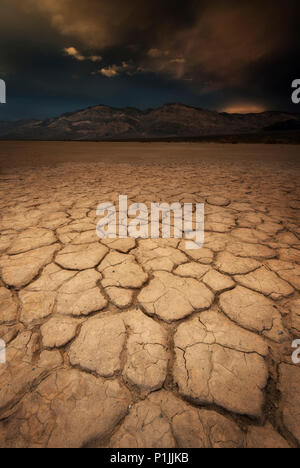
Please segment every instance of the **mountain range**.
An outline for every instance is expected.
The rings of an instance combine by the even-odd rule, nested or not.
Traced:
[[[177,103],[170,103],[155,109],[141,110],[129,107],[121,109],[100,105],[64,114],[58,117],[39,120],[30,120],[14,122],[0,121],[0,139],[61,140],[106,140],[188,138],[194,138],[207,136],[234,135],[248,135],[276,131],[292,131],[300,129],[300,114],[271,111],[255,114],[230,114],[196,108]]]

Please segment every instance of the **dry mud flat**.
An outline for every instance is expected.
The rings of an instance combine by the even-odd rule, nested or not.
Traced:
[[[292,342],[300,336],[300,193],[299,189],[300,163],[298,147],[197,145],[144,145],[3,143],[0,149],[2,172],[0,176],[0,338],[6,342],[7,364],[0,364],[0,447],[246,447],[300,447],[300,366],[292,363]],[[100,242],[95,233],[97,204],[108,201],[116,202],[119,194],[127,194],[131,202],[206,202],[205,248],[189,252],[180,240],[126,239]]]

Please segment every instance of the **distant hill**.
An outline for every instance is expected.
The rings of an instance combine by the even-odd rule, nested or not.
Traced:
[[[300,114],[294,114],[270,111],[256,114],[234,114],[222,113],[191,107],[178,103],[170,103],[158,108],[142,111],[135,108],[129,108],[119,109],[101,105],[61,115],[60,117],[41,120],[36,120],[13,122],[0,122],[0,139],[65,140],[107,140],[185,138],[207,137],[225,135],[250,135],[265,131],[296,130],[300,128]]]

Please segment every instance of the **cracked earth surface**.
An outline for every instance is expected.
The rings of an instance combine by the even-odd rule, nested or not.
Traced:
[[[0,447],[86,447],[141,448],[194,447],[291,448],[300,446],[300,366],[292,363],[292,342],[300,336],[300,192],[299,188],[300,160],[294,157],[299,148],[276,146],[277,158],[264,157],[273,147],[252,146],[261,153],[261,158],[243,157],[234,159],[225,156],[232,150],[229,144],[219,156],[213,157],[214,145],[205,150],[209,157],[202,156],[203,145],[142,145],[132,151],[163,153],[161,158],[109,161],[95,160],[76,162],[8,168],[0,176],[0,338],[6,342],[7,362],[0,365]],[[128,195],[129,204],[136,202],[205,202],[205,242],[202,250],[186,250],[185,242],[178,239],[120,239],[98,240],[95,229],[99,218],[96,214],[97,204],[104,202],[117,202],[119,194]],[[167,153],[172,150],[184,156],[168,160]]]

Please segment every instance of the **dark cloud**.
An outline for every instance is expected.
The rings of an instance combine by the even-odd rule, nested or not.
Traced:
[[[32,113],[38,115],[49,115],[57,107],[57,112],[100,102],[113,105],[155,106],[169,100],[180,100],[193,105],[221,109],[252,109],[279,108],[296,111],[290,100],[290,83],[300,75],[299,56],[299,30],[300,6],[298,0],[254,0],[250,1],[216,0],[188,0],[184,1],[153,0],[14,0],[0,0],[0,74],[8,83],[8,104],[0,109],[0,117],[29,114],[18,103],[32,101]]]

